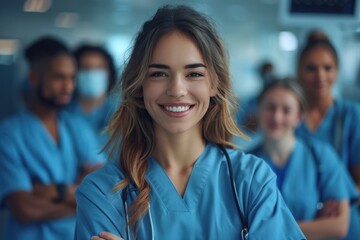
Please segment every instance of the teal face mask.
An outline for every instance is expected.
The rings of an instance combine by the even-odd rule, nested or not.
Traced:
[[[106,93],[106,91],[108,87],[108,76],[106,71],[101,69],[91,69],[89,70],[80,70],[77,75],[77,85],[78,93],[83,97],[90,98],[94,98],[99,97]]]

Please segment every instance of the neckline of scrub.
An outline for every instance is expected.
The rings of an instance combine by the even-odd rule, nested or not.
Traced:
[[[316,135],[320,132],[323,132],[325,128],[326,129],[327,129],[329,124],[332,124],[333,120],[336,115],[337,111],[339,107],[339,101],[334,99],[334,101],[332,105],[328,108],[324,116],[320,122],[316,129],[312,130],[309,128],[307,122],[305,121],[302,122],[302,126],[306,129],[307,132],[311,134]]]
[[[213,143],[207,143],[204,150],[196,161],[191,172],[183,197],[181,197],[165,171],[155,158],[151,155],[148,159],[148,170],[146,178],[151,187],[153,193],[157,195],[167,210],[173,212],[188,212],[195,209],[207,182],[210,170],[216,161],[208,161],[208,160],[213,148]]]

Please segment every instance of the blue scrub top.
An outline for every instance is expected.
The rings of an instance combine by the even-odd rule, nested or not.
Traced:
[[[313,132],[309,130],[305,122],[300,125],[296,131],[298,136],[313,137],[328,143],[334,147],[341,159],[343,163],[348,169],[350,171],[352,166],[360,164],[360,156],[359,152],[360,146],[360,129],[359,125],[360,121],[360,105],[353,102],[341,100],[336,100],[334,104],[328,109],[322,121],[316,130]],[[351,236],[347,239],[360,239],[360,210],[359,205],[354,205],[352,208],[351,223],[349,231],[349,235],[357,236],[353,238]]]
[[[280,190],[288,207],[297,221],[308,221],[316,218],[318,203],[330,200],[347,200],[351,203],[350,220],[348,235],[345,239],[360,239],[360,234],[359,229],[360,223],[357,204],[358,194],[356,186],[351,177],[341,162],[333,148],[327,144],[315,140],[307,139],[313,147],[313,152],[311,151],[309,143],[304,143],[306,142],[298,137],[293,151],[289,157],[284,174],[282,185]],[[262,158],[274,169],[273,159],[265,152],[262,144],[250,152]],[[316,159],[313,157],[316,153]]]
[[[87,162],[93,163],[103,161],[105,157],[98,153],[99,148],[93,132],[90,126],[79,117],[63,112],[59,113],[58,120],[59,141],[57,144],[48,132],[39,118],[28,111],[24,111],[6,119],[0,124],[0,205],[4,207],[4,198],[17,191],[31,191],[33,183],[51,184],[55,184],[63,183],[67,184],[74,183],[78,176],[80,168]],[[31,224],[21,224],[10,213],[6,222],[6,232],[5,239],[45,239],[49,240],[72,239],[74,236],[75,222],[75,216],[54,220],[33,223]]]
[[[318,128],[314,132],[309,129],[304,121],[296,130],[298,136],[313,137],[328,143],[333,146],[338,153],[345,166],[350,169],[352,165],[360,165],[360,156],[359,152],[360,146],[360,129],[359,125],[360,121],[360,105],[352,102],[336,100],[334,104],[329,108]],[[336,144],[337,140],[337,134],[339,137],[340,144]]]
[[[194,165],[184,196],[180,196],[164,170],[152,156],[148,158],[148,170],[145,178],[151,187],[150,198],[151,219],[148,211],[140,224],[137,239],[151,239],[152,232],[155,239],[240,239],[240,233],[243,226],[236,208],[234,196],[231,189],[229,174],[225,156],[215,144],[208,143],[205,149]],[[236,187],[239,194],[239,202],[249,226],[249,239],[305,239],[305,238],[284,202],[281,195],[276,186],[276,177],[264,161],[253,156],[242,153],[237,150],[227,149],[232,163]],[[125,177],[117,165],[110,160],[105,167],[87,176],[76,192],[76,198],[78,203],[77,214],[76,239],[88,239],[102,231],[109,231],[122,237],[126,237],[126,218],[120,191],[114,192],[113,187]],[[129,201],[129,206],[136,196],[136,190],[130,188]]]
[[[110,97],[106,97],[103,103],[95,108],[89,112],[85,112],[81,106],[78,100],[73,101],[67,108],[69,112],[80,115],[92,126],[96,134],[100,144],[102,147],[108,139],[108,134],[104,134],[103,132],[108,123],[116,109],[116,104],[113,102],[116,100]]]

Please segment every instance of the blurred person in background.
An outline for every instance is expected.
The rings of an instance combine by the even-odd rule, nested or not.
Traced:
[[[332,147],[322,142],[307,138],[303,139],[295,136],[295,128],[300,123],[305,107],[305,100],[300,86],[293,81],[286,81],[280,80],[268,84],[259,96],[259,125],[264,137],[263,142],[250,152],[265,160],[277,175],[277,184],[287,205],[304,233],[308,239],[326,239],[343,238],[347,235],[349,223],[350,209],[349,202],[356,203],[358,196],[356,187],[347,171],[341,163]],[[323,208],[319,209],[319,204],[323,204]],[[332,210],[335,205],[337,210]]]
[[[76,204],[74,196],[75,190],[86,174],[100,167],[104,159],[98,152],[99,148],[92,128],[81,118],[62,110],[70,101],[74,90],[76,69],[75,62],[72,55],[63,43],[53,37],[43,37],[31,44],[25,51],[25,56],[29,64],[28,80],[30,89],[28,92],[26,109],[0,122],[0,206],[9,209],[9,215],[6,222],[5,239],[42,239],[53,240],[73,239],[75,227],[75,214]]]
[[[316,31],[310,33],[306,44],[300,53],[298,63],[297,78],[304,91],[308,103],[308,107],[303,120],[297,131],[297,135],[314,137],[332,145],[355,182],[358,188],[360,188],[360,156],[359,152],[360,146],[360,106],[352,102],[336,99],[332,95],[331,89],[338,76],[339,60],[336,50],[324,33],[319,35]],[[360,239],[360,214],[359,206],[354,206],[352,210],[352,219],[349,231],[348,239]]]
[[[234,137],[233,141],[236,145],[241,146],[242,150],[246,151],[253,148],[255,146],[261,141],[262,136],[258,129],[258,119],[257,115],[258,111],[257,101],[259,92],[257,94],[249,99],[243,103],[240,103],[241,108],[238,109],[235,116],[237,125],[249,138],[245,139],[244,138]],[[269,61],[267,60],[262,62],[257,69],[257,72],[261,82],[261,90],[269,83],[276,79],[274,75],[274,65]]]
[[[238,126],[246,131],[252,133],[257,130],[258,126],[257,109],[258,111],[257,104],[257,100],[258,96],[255,96],[248,101],[244,104],[243,105],[242,109],[240,109],[236,116],[237,118]],[[263,61],[265,62],[261,63],[258,69],[258,74],[260,78],[261,82],[263,88],[268,84],[274,80],[276,79],[274,75],[274,68],[273,64],[269,61]]]
[[[112,115],[115,109],[115,103],[111,100],[110,93],[116,82],[116,72],[113,60],[108,52],[104,49],[102,47],[90,45],[82,45],[75,50],[74,53],[78,68],[77,79],[77,84],[73,100],[67,109],[71,112],[82,115],[94,129],[101,145],[105,144],[108,136],[102,133]]]

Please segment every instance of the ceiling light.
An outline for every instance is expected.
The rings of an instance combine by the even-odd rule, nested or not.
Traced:
[[[77,23],[78,19],[78,14],[76,13],[67,12],[63,12],[59,14],[58,15],[55,20],[55,26],[61,28],[70,28],[74,27]]]
[[[16,52],[18,48],[18,40],[16,39],[0,39],[0,55],[14,55]]]
[[[280,49],[286,51],[293,51],[297,50],[298,46],[298,42],[296,36],[291,32],[284,31],[279,33],[279,39],[278,37]]]
[[[42,13],[48,11],[48,10],[51,6],[52,2],[51,0],[26,0],[26,1],[23,6],[23,11],[28,12],[40,12]]]

